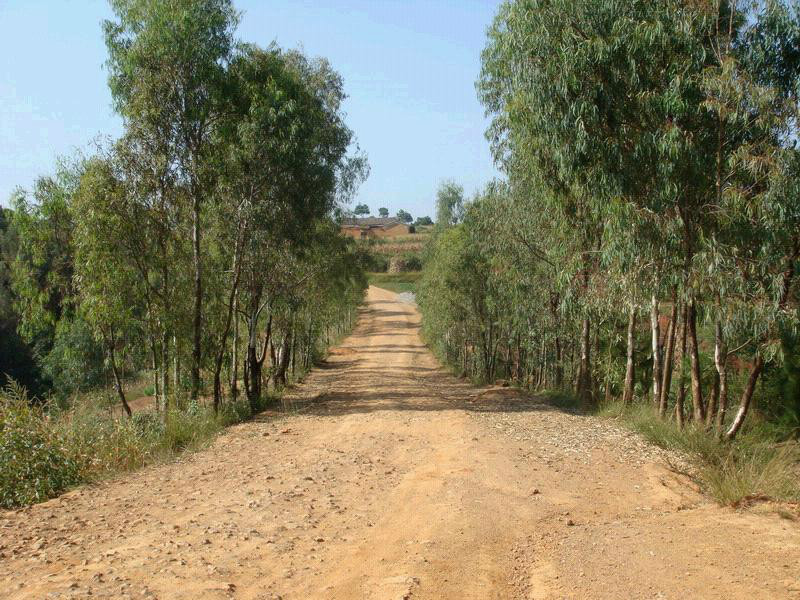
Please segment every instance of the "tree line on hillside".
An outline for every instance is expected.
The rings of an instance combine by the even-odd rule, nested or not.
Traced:
[[[39,178],[31,190],[18,190],[0,216],[0,369],[39,394],[66,398],[79,391],[110,385],[127,415],[131,414],[125,387],[128,376],[139,371],[152,372],[151,389],[165,418],[180,399],[194,405],[202,397],[213,397],[213,407],[243,394],[252,408],[259,407],[267,381],[282,387],[292,369],[307,367],[320,350],[351,323],[366,286],[362,250],[339,234],[336,215],[369,171],[343,118],[344,82],[325,59],[310,60],[300,52],[243,43],[234,36],[239,16],[229,0],[110,0],[115,17],[103,24],[112,101],[125,126],[121,138],[103,144],[94,154],[60,162],[55,174]]]
[[[773,0],[755,4],[720,0],[684,1],[506,0],[489,30],[477,91],[492,121],[486,137],[508,181],[492,183],[443,224],[428,249],[419,295],[425,336],[441,356],[464,373],[488,381],[506,377],[533,389],[571,388],[586,406],[611,401],[648,403],[659,416],[698,426],[728,440],[739,434],[757,396],[760,415],[800,432],[800,355],[798,351],[798,261],[800,257],[800,155],[797,145],[800,85],[800,18],[797,5]],[[446,214],[451,193],[443,188],[439,202]]]
[[[433,225],[433,221],[429,216],[419,217],[415,220],[410,213],[402,209],[399,209],[396,214],[396,218],[403,223],[410,224],[416,227],[419,226]],[[371,210],[367,204],[357,204],[352,213],[357,217],[367,217],[371,214]],[[382,207],[378,209],[379,218],[389,218],[389,209]]]

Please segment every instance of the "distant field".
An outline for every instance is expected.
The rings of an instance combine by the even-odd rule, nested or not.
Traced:
[[[412,292],[416,293],[416,284],[421,275],[421,272],[406,272],[402,273],[368,273],[368,284],[398,293],[407,292]]]
[[[383,238],[373,238],[372,240],[375,245],[397,244],[398,243],[423,244],[430,238],[431,234],[428,232],[417,232],[419,233]]]
[[[430,234],[414,234],[406,236],[400,236],[392,238],[378,239],[370,241],[371,251],[375,253],[388,256],[407,253],[416,253],[420,252],[430,238]]]

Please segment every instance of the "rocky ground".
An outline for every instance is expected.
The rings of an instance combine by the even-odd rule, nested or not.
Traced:
[[[442,371],[418,337],[419,317],[414,306],[381,289],[371,288],[357,330],[286,400],[286,411],[232,428],[205,451],[96,486],[81,488],[37,507],[0,513],[0,598],[230,598],[253,599],[365,598],[369,599],[566,598],[800,598],[800,526],[769,512],[737,511],[716,507],[670,466],[674,458],[605,420],[563,412],[504,388],[476,389]]]

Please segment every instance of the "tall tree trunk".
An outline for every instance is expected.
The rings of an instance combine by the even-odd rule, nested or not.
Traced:
[[[235,401],[238,397],[238,357],[239,335],[239,318],[237,313],[238,299],[238,293],[234,300],[234,318],[233,335],[231,353],[232,355],[231,368],[230,391],[232,400]]]
[[[157,412],[159,409],[160,386],[158,364],[158,355],[155,338],[151,335],[150,337],[151,351],[151,358],[153,373],[154,401]]]
[[[114,378],[116,390],[122,406],[126,414],[129,418],[132,417],[132,411],[128,403],[125,395],[122,381],[117,364],[115,353],[115,349],[116,341],[113,329],[111,327],[108,338],[109,340],[108,346],[109,354],[109,360]]]
[[[554,341],[555,349],[554,374],[554,388],[561,389],[563,385],[564,375],[563,352],[562,341],[559,335],[556,335]],[[560,298],[558,294],[551,292],[549,306],[550,311],[556,331],[558,331],[560,322],[559,315],[559,308]]]
[[[577,368],[576,365],[576,341],[572,339],[570,341],[570,381],[572,388],[575,392],[576,396],[580,397],[580,388],[582,375],[580,369],[580,360],[577,361]]]
[[[677,299],[673,294],[673,300],[669,327],[667,336],[666,353],[663,360],[662,379],[659,402],[659,415],[664,418],[667,412],[674,362],[674,352],[678,315],[678,306]]]
[[[691,380],[693,411],[693,418],[699,424],[703,424],[705,417],[705,407],[703,399],[700,360],[696,324],[697,314],[695,297],[690,298],[688,320],[688,337],[691,366]]]
[[[260,400],[261,396],[261,366],[258,360],[257,353],[257,347],[253,344],[248,344],[247,351],[247,384],[246,391],[249,403],[251,408],[255,408]]]
[[[760,355],[756,355],[749,375],[747,384],[742,393],[738,411],[730,427],[724,436],[731,441],[737,435],[741,428],[747,415],[758,378],[763,368],[763,360]]]
[[[556,362],[555,367],[555,388],[560,390],[563,385],[563,374],[564,370],[563,365],[562,347],[560,337],[556,335],[555,340],[555,358]]]
[[[634,391],[635,367],[635,340],[636,318],[636,305],[632,303],[629,310],[629,314],[627,334],[626,371],[624,384],[622,401],[624,405],[632,404]]]
[[[652,399],[654,407],[659,407],[660,400],[661,370],[662,360],[660,342],[659,303],[656,295],[654,293],[651,298],[651,316],[650,314],[651,326],[652,360],[653,360],[652,373]]]
[[[682,306],[681,317],[681,341],[679,363],[680,361],[679,380],[679,387],[675,407],[676,421],[679,427],[683,427],[685,419],[684,412],[686,385],[686,360],[688,317],[688,305],[685,301]]]
[[[719,399],[715,419],[715,428],[718,435],[722,434],[727,409],[728,399],[727,372],[727,345],[723,335],[722,325],[719,319],[716,324],[715,347],[715,365],[719,379]]]
[[[292,325],[292,340],[290,350],[290,354],[291,358],[290,362],[291,366],[291,375],[294,380],[296,367],[297,349],[297,337],[294,322]]]
[[[274,344],[274,337],[270,339],[269,346],[270,367],[270,371],[272,376],[273,383],[273,387],[277,384],[274,375],[277,369],[278,363],[279,362],[278,353]],[[268,385],[268,379],[266,383]]]
[[[286,375],[291,353],[292,333],[291,328],[288,328],[283,338],[279,354],[279,363],[275,375],[275,381],[283,387],[287,386],[287,380]]]
[[[164,412],[164,419],[166,420],[169,409],[169,335],[165,330],[162,334],[161,345],[161,377],[162,383],[161,387],[162,401],[162,405]]]
[[[200,197],[197,190],[193,190],[192,211],[192,236],[194,283],[193,330],[192,362],[191,371],[191,400],[198,400],[200,387],[200,371],[202,355],[202,295],[203,291],[202,276],[201,241],[200,210]]]
[[[548,370],[547,349],[545,339],[543,335],[541,342],[541,351],[543,367],[542,368],[542,388],[546,389],[548,384],[547,377]]]
[[[174,333],[172,338],[173,348],[173,382],[172,384],[174,392],[177,395],[180,389],[180,355],[178,337]]]
[[[705,428],[710,431],[713,426],[718,411],[720,379],[719,374],[715,369],[710,393],[707,398],[707,402],[705,414]]]
[[[233,279],[229,295],[224,326],[217,348],[217,353],[214,368],[214,396],[213,403],[214,411],[217,412],[222,399],[222,388],[221,375],[222,365],[227,347],[227,343],[234,315],[235,305],[235,300],[238,290],[241,269],[240,266],[240,250],[241,228],[237,235],[234,251],[233,262]]]
[[[267,325],[263,349],[260,357],[258,351],[258,335],[257,331],[258,313],[251,313],[248,325],[248,341],[245,370],[246,376],[245,384],[246,386],[246,393],[250,407],[253,411],[258,408],[261,397],[262,389],[262,369],[266,354],[267,347],[271,344],[272,324],[273,316],[270,314]],[[258,301],[256,301],[254,306],[258,306]]]
[[[592,400],[591,350],[591,325],[589,317],[587,315],[582,321],[582,328],[580,344],[580,362],[579,371],[578,394],[581,401],[587,406],[591,404]]]
[[[795,266],[800,256],[800,234],[795,233],[792,244],[792,251],[787,257],[784,270],[782,276],[781,293],[779,299],[778,306],[780,310],[785,310],[791,294],[792,286],[795,276]]]

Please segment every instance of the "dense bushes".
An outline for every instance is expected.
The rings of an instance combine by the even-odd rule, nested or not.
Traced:
[[[79,483],[95,481],[116,473],[132,470],[157,461],[167,459],[180,451],[196,449],[207,443],[225,426],[247,420],[252,414],[250,404],[244,399],[229,403],[217,414],[209,407],[196,406],[183,410],[173,409],[165,418],[155,413],[139,413],[128,419],[117,419],[94,398],[87,398],[64,412],[53,406],[32,402],[23,389],[15,385],[10,385],[0,392],[0,508],[12,508],[46,500]]]
[[[406,252],[402,254],[393,256],[389,261],[387,272],[392,273],[402,273],[420,271],[422,267],[422,262],[420,256],[416,253],[410,252]]]
[[[69,486],[80,481],[80,467],[57,429],[51,427],[41,406],[31,403],[24,390],[16,385],[9,385],[0,395],[0,506],[5,508],[28,504],[48,499]]]

